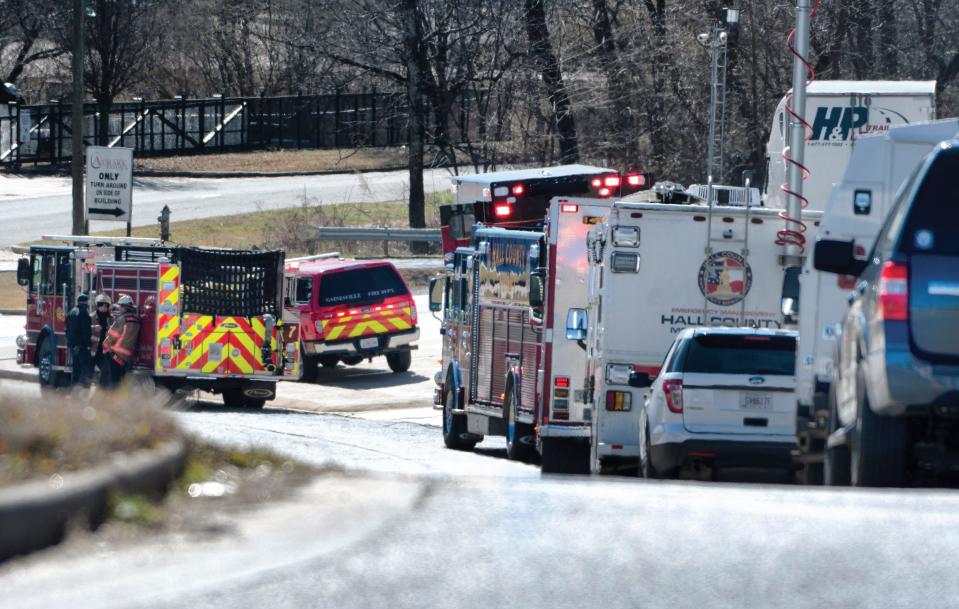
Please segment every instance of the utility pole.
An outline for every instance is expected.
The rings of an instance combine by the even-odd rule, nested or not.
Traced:
[[[789,104],[798,118],[790,114],[788,123],[789,151],[786,166],[789,192],[786,198],[786,213],[797,225],[801,217],[803,205],[804,158],[806,129],[805,119],[806,107],[806,85],[809,72],[808,61],[810,41],[811,0],[797,0],[795,9],[796,21],[795,35],[793,42],[795,50],[793,63],[792,86],[792,98]],[[800,241],[790,240],[785,244],[783,262],[785,267],[802,266],[803,248]]]
[[[84,164],[83,124],[84,87],[83,76],[84,56],[83,45],[85,12],[84,7],[85,0],[73,0],[73,42],[72,74],[73,80],[71,134],[72,149],[71,158],[73,207],[72,212],[72,235],[85,235],[87,231],[85,225],[83,180]]]

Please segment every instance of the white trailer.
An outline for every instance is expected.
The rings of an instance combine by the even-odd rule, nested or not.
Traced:
[[[567,330],[570,337],[585,336],[588,362],[584,381],[586,402],[592,409],[591,469],[595,472],[611,469],[615,462],[635,466],[639,455],[639,417],[646,389],[629,385],[636,372],[655,377],[674,338],[685,328],[699,326],[744,326],[776,329],[784,326],[780,303],[784,271],[778,261],[779,248],[774,241],[783,224],[776,210],[757,207],[710,206],[703,204],[683,205],[658,203],[646,192],[645,202],[620,201],[613,204],[608,221],[596,227],[588,237],[589,265],[587,323],[578,325],[572,315]],[[805,212],[803,216],[813,233],[820,212]]]
[[[809,203],[808,210],[824,210],[833,183],[840,181],[856,140],[863,136],[885,133],[895,126],[933,120],[935,116],[935,81],[814,81],[807,87],[807,100],[804,117],[813,128],[805,145],[805,164],[809,171],[809,177],[804,183],[803,192]],[[780,186],[786,182],[786,171],[782,153],[788,139],[788,126],[790,118],[786,111],[787,96],[780,101],[774,114],[767,146],[767,163],[764,196],[764,206],[785,209],[786,201]]]
[[[864,137],[857,141],[841,181],[833,186],[819,229],[819,235],[824,238],[854,241],[859,256],[865,257],[871,249],[876,236],[890,210],[898,189],[939,142],[959,135],[959,119],[953,118],[892,128],[880,135]],[[821,454],[825,433],[824,421],[828,415],[828,394],[832,377],[833,353],[839,326],[847,307],[846,295],[855,287],[858,279],[816,271],[809,256],[802,270],[799,324],[800,338],[797,356],[797,397],[800,420],[799,437],[807,483],[821,482]]]

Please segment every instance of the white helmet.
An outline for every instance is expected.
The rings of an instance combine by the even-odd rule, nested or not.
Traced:
[[[122,293],[117,300],[116,305],[131,307],[135,306],[132,298],[128,295]]]

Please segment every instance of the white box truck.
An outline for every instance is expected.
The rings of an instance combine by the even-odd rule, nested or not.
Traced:
[[[621,466],[635,467],[639,454],[639,418],[645,389],[628,385],[632,371],[645,372],[654,378],[674,337],[686,327],[715,326],[783,328],[784,320],[780,305],[784,271],[778,260],[782,249],[774,241],[783,224],[776,210],[762,208],[659,203],[652,193],[639,193],[636,200],[619,200],[612,207],[608,221],[591,230],[587,244],[589,265],[587,309],[585,316],[569,313],[566,336],[586,339],[587,363],[584,380],[585,398],[592,415],[590,466],[593,472],[611,471]],[[812,234],[821,212],[804,212]]]
[[[906,179],[939,142],[959,135],[959,118],[893,127],[882,134],[864,137],[857,141],[841,181],[833,186],[819,229],[819,237],[854,242],[859,256],[864,257],[869,253],[880,228],[889,212],[896,193]],[[848,306],[846,296],[855,286],[857,279],[817,271],[808,259],[802,270],[799,324],[800,338],[797,356],[797,395],[799,419],[799,444],[806,483],[822,483],[821,463],[832,371],[833,354],[839,326]]]

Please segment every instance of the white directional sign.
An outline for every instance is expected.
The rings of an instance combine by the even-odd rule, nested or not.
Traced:
[[[93,220],[105,220],[127,222],[131,219],[133,151],[131,148],[113,148],[94,146],[87,146],[86,151],[86,192],[85,197],[87,218]]]

